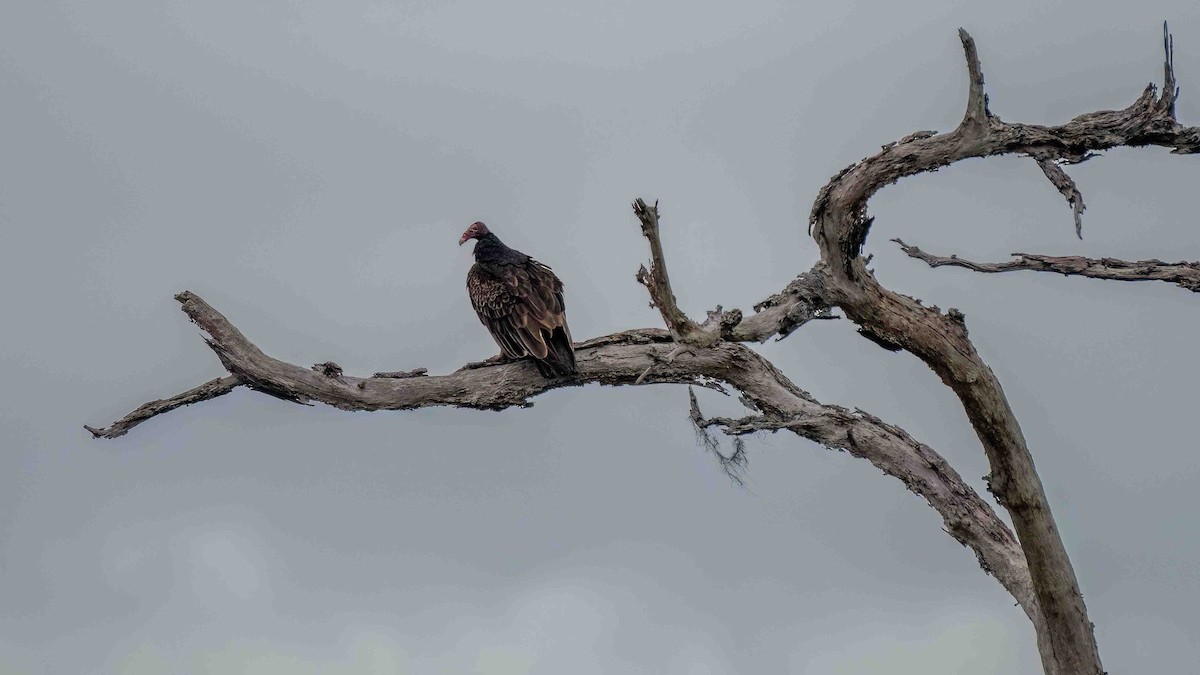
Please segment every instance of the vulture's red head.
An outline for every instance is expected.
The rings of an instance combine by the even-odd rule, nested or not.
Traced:
[[[490,233],[486,225],[482,222],[477,221],[468,227],[466,231],[461,235],[459,242],[460,246],[471,239],[478,239]]]

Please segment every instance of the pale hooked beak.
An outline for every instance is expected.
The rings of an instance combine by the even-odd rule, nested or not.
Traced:
[[[460,238],[460,239],[458,243],[460,247],[462,245],[471,238],[468,234],[464,233]]]

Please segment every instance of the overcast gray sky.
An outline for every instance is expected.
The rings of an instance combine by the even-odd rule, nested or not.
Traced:
[[[271,355],[303,365],[333,359],[353,374],[423,366],[442,373],[496,351],[464,295],[470,248],[454,246],[465,225],[482,218],[509,243],[552,265],[565,281],[576,339],[660,323],[632,275],[647,253],[627,204],[636,196],[660,199],[674,288],[686,310],[752,305],[810,266],[817,253],[804,228],[814,193],[838,169],[917,129],[951,129],[960,117],[967,83],[955,30],[963,25],[978,39],[994,112],[1009,120],[1055,123],[1092,109],[1124,107],[1161,74],[1160,20],[1172,20],[1184,122],[1200,123],[1200,7],[1195,2],[1085,3],[741,3],[703,8],[693,3],[373,2],[17,2],[0,7],[0,303],[6,320],[0,347],[0,673],[332,673],[340,675],[454,673],[1031,673],[1039,667],[1029,622],[924,503],[866,463],[783,435],[751,439],[748,488],[733,487],[693,438],[683,387],[557,390],[527,410],[486,413],[445,409],[363,415],[289,404],[245,390],[157,418],[116,442],[91,441],[81,424],[103,425],[149,399],[177,393],[223,372],[171,295],[187,288],[202,295]],[[1146,149],[1116,151],[1072,170],[1086,197],[1085,242],[1075,240],[1069,209],[1028,158],[968,162],[888,188],[871,203],[878,220],[868,245],[883,283],[941,306],[962,308],[979,350],[998,374],[1024,427],[1080,579],[1109,672],[1191,672],[1200,660],[1195,414],[1197,296],[1171,286],[928,269],[893,249],[888,237],[990,261],[1014,251],[1200,260],[1193,207],[1200,162]],[[923,364],[857,337],[848,322],[822,322],[760,349],[821,401],[862,407],[932,445],[981,491],[987,462],[956,401]],[[737,413],[736,401],[703,395],[706,411]]]

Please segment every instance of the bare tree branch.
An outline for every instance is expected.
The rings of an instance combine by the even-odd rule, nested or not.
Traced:
[[[952,255],[948,257],[936,256],[896,238],[892,239],[907,255],[925,262],[931,267],[950,266],[960,267],[983,273],[995,273],[1028,270],[1121,281],[1160,281],[1174,284],[1193,292],[1200,292],[1200,262],[1189,262],[1167,263],[1160,260],[1127,261],[1113,258],[1096,259],[1078,256],[1053,256],[1024,253],[1013,253],[1015,260],[998,263],[978,263]]]
[[[969,79],[969,88],[966,109],[960,127],[971,128],[981,132],[986,129],[993,120],[998,122],[989,109],[989,101],[984,87],[985,83],[979,57],[974,41],[964,29],[959,28],[959,35],[964,47]]]
[[[757,431],[786,429],[826,447],[846,451],[856,457],[865,458],[921,496],[943,516],[947,533],[974,551],[982,568],[997,578],[1018,601],[1040,633],[1047,630],[1024,561],[1015,537],[988,506],[934,450],[914,440],[903,430],[862,411],[821,404],[794,385],[768,361],[750,351],[758,368],[766,372],[802,403],[800,413],[786,413],[784,407],[727,378],[721,377],[743,392],[743,402],[762,414],[740,420],[703,417],[694,392],[689,388],[690,416],[706,448],[716,457],[724,473],[740,485],[748,460],[739,436]],[[723,312],[719,306],[698,326],[679,309],[668,278],[660,240],[657,206],[649,207],[640,199],[633,204],[652,253],[654,274],[641,268],[637,277],[646,287],[668,326],[675,325],[672,336],[687,335],[698,348],[730,346],[723,340],[737,340],[737,328],[744,324],[740,311]],[[796,327],[806,321],[827,316],[828,302],[824,285],[825,276],[820,264],[795,279],[783,292],[755,306],[760,318],[775,307],[789,307],[785,312],[800,314]],[[717,441],[705,431],[712,426],[723,426],[727,434],[735,436],[733,453],[724,455]],[[768,319],[770,330],[785,338],[795,327],[782,327],[778,319]],[[681,344],[664,357],[667,364],[686,347]],[[985,98],[980,104],[984,120],[988,116]],[[634,383],[640,384],[652,368],[647,368]],[[705,333],[719,341],[696,337],[697,333]]]
[[[1037,626],[1042,622],[1017,539],[996,517],[991,508],[937,452],[912,438],[907,432],[859,409],[851,410],[830,404],[806,410],[804,415],[792,416],[768,413],[737,419],[719,417],[703,418],[693,396],[691,417],[698,428],[722,427],[726,434],[738,436],[760,432],[786,430],[831,449],[843,450],[854,456],[868,460],[887,474],[901,480],[909,490],[923,497],[943,518],[946,532],[962,544],[973,550],[982,568],[992,574],[1017,600]]]
[[[744,318],[730,329],[725,339],[732,341],[749,342],[764,342],[774,336],[779,340],[784,339],[797,329],[812,320],[826,320],[839,318],[831,313],[831,305],[825,283],[826,276],[822,264],[818,263],[813,269],[798,276],[779,293],[773,295],[754,305],[755,314]]]
[[[816,268],[798,276],[782,291],[755,305],[755,314],[745,318],[740,309],[725,311],[719,306],[710,312],[703,323],[697,324],[679,307],[670,282],[660,236],[658,202],[651,206],[639,197],[632,206],[651,251],[651,269],[641,265],[636,275],[637,281],[646,287],[651,299],[651,306],[658,309],[673,339],[679,345],[658,362],[671,363],[679,354],[713,346],[721,341],[764,341],[775,335],[782,339],[809,320],[834,318],[829,314],[829,303],[824,297],[823,274]],[[653,364],[634,383],[643,384]]]
[[[580,376],[576,382],[544,379],[531,364],[521,361],[463,370],[447,375],[397,378],[362,378],[346,375],[329,361],[311,369],[283,362],[266,355],[223,316],[193,292],[178,294],[184,312],[211,337],[206,341],[232,374],[169,400],[147,403],[125,419],[139,417],[131,425],[184,404],[210,398],[241,384],[298,403],[317,401],[344,410],[400,410],[443,405],[491,410],[532,406],[531,398],[549,390],[591,382],[609,385],[631,385],[644,376],[645,382],[688,384],[716,388],[722,381],[741,392],[744,401],[762,414],[761,422],[748,426],[717,418],[705,421],[695,406],[692,417],[700,427],[723,425],[732,435],[765,429],[787,429],[831,449],[843,450],[871,462],[924,498],[945,520],[949,534],[974,551],[981,566],[1012,594],[1036,625],[1041,620],[1023,555],[1015,536],[942,457],[901,430],[862,411],[822,404],[794,384],[766,359],[740,343],[721,342],[667,362],[664,356],[676,348],[668,332],[658,329],[642,329],[609,335],[577,344],[576,356]],[[745,460],[744,448],[725,460],[731,467]]]
[[[1046,176],[1065,198],[1073,210],[1076,234],[1078,238],[1082,240],[1082,213],[1086,208],[1081,193],[1072,178],[1058,165],[1054,159],[1047,157],[1035,158],[1038,165]]]
[[[1039,631],[1039,648],[1047,673],[1103,674],[1090,620],[1070,561],[1060,537],[1025,438],[996,377],[979,356],[969,338],[960,311],[944,315],[879,285],[860,254],[874,220],[867,215],[867,202],[879,189],[904,177],[935,170],[964,159],[1005,154],[1025,154],[1035,158],[1079,213],[1084,207],[1072,180],[1048,160],[1080,161],[1091,152],[1119,146],[1159,145],[1181,154],[1200,152],[1200,128],[1181,126],[1174,117],[1177,89],[1173,67],[1173,44],[1164,24],[1164,80],[1161,95],[1152,83],[1124,110],[1087,113],[1057,127],[1005,122],[989,112],[976,44],[969,34],[960,30],[969,78],[967,109],[961,124],[948,134],[910,136],[839,172],[818,192],[809,222],[828,272],[828,297],[873,340],[907,350],[922,359],[957,394],[984,447],[991,466],[990,490],[1010,513],[1027,558],[1038,601],[1047,622],[1047,631]]]
[[[912,440],[905,432],[861,411],[823,405],[795,385],[764,358],[732,339],[789,333],[794,327],[827,311],[828,305],[821,297],[823,274],[817,270],[800,276],[782,292],[759,304],[757,315],[745,319],[738,310],[711,312],[704,324],[696,324],[674,306],[673,292],[665,274],[656,275],[647,286],[665,314],[679,318],[678,328],[711,334],[714,338],[707,346],[676,343],[668,331],[645,329],[617,333],[580,343],[575,347],[580,376],[574,381],[544,379],[526,362],[482,362],[448,375],[428,376],[423,368],[361,378],[345,374],[339,365],[329,361],[305,368],[270,358],[201,297],[187,291],[176,296],[187,316],[209,335],[207,341],[231,375],[226,379],[299,404],[317,401],[346,410],[408,409],[439,405],[495,410],[533,405],[530,399],[547,390],[590,382],[612,385],[651,383],[693,384],[723,391],[722,382],[739,390],[746,405],[803,437],[868,460],[922,496],[941,514],[950,534],[974,552],[981,566],[1011,592],[1036,625],[1042,622],[1025,562],[1016,538],[990,508],[933,450]],[[712,446],[727,474],[738,481],[746,459],[744,444],[736,438],[733,454],[726,456]],[[722,424],[734,435],[747,432],[721,420],[704,420],[692,393],[692,419],[699,429]],[[662,249],[657,245],[657,212],[643,211],[654,214],[650,239],[657,270],[665,271]],[[138,410],[163,412],[149,404]]]
[[[690,416],[704,446],[716,457],[724,473],[741,485],[748,460],[739,436],[757,431],[786,429],[829,448],[848,451],[854,456],[867,459],[886,473],[901,480],[910,490],[923,497],[943,516],[946,532],[974,551],[982,568],[995,576],[1022,606],[1040,631],[1045,628],[1021,554],[1019,560],[1012,557],[1021,548],[1010,531],[998,520],[992,510],[935,451],[911,438],[905,431],[860,410],[852,412],[838,406],[822,405],[798,388],[761,356],[751,352],[756,365],[802,403],[800,414],[784,414],[784,407],[722,376],[744,394],[743,402],[761,414],[741,420],[703,417],[694,393],[689,388]],[[643,266],[637,277],[647,288],[669,327],[674,321],[676,339],[687,330],[699,352],[681,344],[669,353],[660,363],[669,363],[686,348],[694,355],[708,351],[707,347],[726,347],[728,342],[695,340],[696,333],[703,332],[718,340],[733,339],[733,328],[742,323],[741,311],[723,312],[719,306],[698,326],[678,308],[667,275],[660,239],[657,206],[649,207],[640,199],[633,204],[652,253],[654,274],[648,274]],[[799,277],[780,295],[807,298],[796,304],[809,308],[815,306],[826,307],[821,266]],[[723,454],[716,439],[706,432],[712,426],[723,426],[727,434],[735,436],[733,453]],[[640,383],[652,369],[647,368],[634,383]],[[756,306],[756,310],[771,307],[769,300]],[[809,311],[806,318],[816,318]]]
[[[1004,122],[986,110],[986,95],[982,93],[983,81],[975,43],[965,31],[960,32],[970,75],[971,90],[963,123],[950,133],[932,135],[914,134],[911,140],[886,145],[881,152],[839,172],[819,192],[809,219],[822,250],[838,251],[844,254],[826,259],[827,264],[839,263],[845,269],[859,254],[871,225],[866,213],[866,202],[877,190],[906,176],[928,172],[964,159],[1006,154],[1026,154],[1039,159],[1060,157],[1074,162],[1092,152],[1115,147],[1153,145],[1172,148],[1174,154],[1200,153],[1200,128],[1181,126],[1174,118],[1176,89],[1169,40],[1164,69],[1166,75],[1162,95],[1151,83],[1129,107],[1116,111],[1099,111],[1081,115],[1061,126],[1047,126]]]
[[[108,427],[99,429],[84,424],[84,428],[92,434],[94,438],[114,439],[124,435],[137,425],[153,417],[180,407],[222,396],[244,383],[237,375],[230,375],[222,378],[217,378],[168,399],[159,399],[145,403]]]
[[[638,269],[636,279],[646,287],[651,297],[651,305],[659,310],[673,338],[678,342],[708,346],[720,338],[711,331],[704,331],[679,308],[670,283],[659,233],[659,217],[657,200],[653,206],[648,206],[643,199],[639,198],[634,201],[632,207],[641,224],[641,229],[650,246],[651,256],[651,266],[648,271],[644,265]]]
[[[651,254],[651,267],[648,271],[644,265],[639,268],[636,278],[649,291],[652,306],[658,309],[671,333],[677,341],[691,345],[706,346],[721,340],[741,342],[764,342],[775,336],[781,340],[809,321],[837,318],[830,313],[831,306],[826,296],[825,275],[820,264],[799,275],[780,292],[754,305],[755,314],[746,317],[737,308],[724,313],[719,306],[704,323],[698,324],[687,316],[679,307],[669,280],[660,235],[658,204],[649,207],[641,198],[634,200],[633,209],[649,245]]]

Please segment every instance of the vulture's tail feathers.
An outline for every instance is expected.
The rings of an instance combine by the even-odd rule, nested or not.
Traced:
[[[577,375],[577,370],[572,343],[564,330],[560,327],[554,330],[547,342],[548,352],[545,359],[533,359],[540,373],[547,378],[551,378]]]

